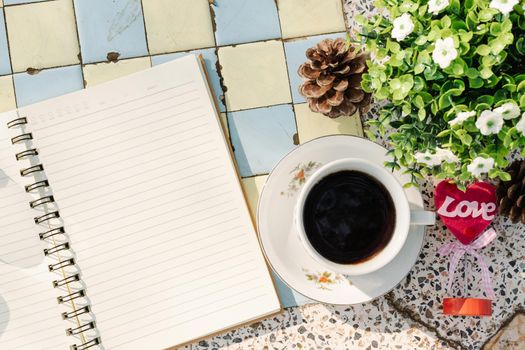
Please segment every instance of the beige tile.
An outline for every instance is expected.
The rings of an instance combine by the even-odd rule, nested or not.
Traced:
[[[146,29],[150,54],[154,54],[186,50],[214,46],[214,35],[208,0],[148,0],[143,2],[144,16],[146,25]]]
[[[266,106],[291,102],[287,71],[282,41],[272,41],[253,43],[231,47],[219,48],[218,52],[224,84],[227,89],[225,94],[226,104],[229,111]]]
[[[227,120],[227,114],[225,113],[220,113],[220,120],[226,137],[229,139],[229,130]]]
[[[242,185],[250,210],[253,219],[256,220],[256,214],[259,197],[261,193],[263,187],[268,175],[262,175],[264,176],[259,176],[247,178],[242,179]]]
[[[341,0],[277,0],[282,31],[283,38],[288,38],[342,31],[346,30]]]
[[[44,68],[79,63],[79,47],[76,30],[72,0],[59,0],[4,7],[9,36],[10,52],[14,72],[24,71],[28,68]]]
[[[3,7],[3,0],[0,0],[0,7]]]
[[[16,103],[13,85],[12,78],[11,76],[0,76],[0,112],[3,112],[17,108],[16,107]]]
[[[298,132],[300,142],[303,143],[318,137],[335,134],[348,134],[352,135],[363,136],[363,132],[359,114],[357,113],[352,116],[344,116],[334,119],[325,116],[319,113],[312,112],[309,108],[307,103],[294,105]]]
[[[133,59],[121,60],[115,63],[109,62],[85,65],[83,68],[84,78],[86,87],[93,86],[108,81],[127,75],[146,69],[151,67],[150,57],[142,57]]]

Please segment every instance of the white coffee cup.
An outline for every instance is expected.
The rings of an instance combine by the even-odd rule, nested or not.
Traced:
[[[333,271],[348,275],[361,275],[370,273],[383,267],[396,257],[405,243],[411,225],[433,225],[435,221],[435,213],[422,210],[414,211],[410,210],[408,199],[402,186],[397,179],[391,172],[380,166],[367,160],[356,158],[347,158],[331,162],[317,169],[306,181],[301,190],[295,207],[294,220],[299,237],[306,251],[317,261]],[[312,187],[328,175],[347,170],[352,170],[365,173],[377,180],[386,188],[392,198],[395,210],[395,223],[391,239],[382,250],[366,260],[355,264],[341,264],[330,261],[318,253],[309,241],[305,232],[303,217],[305,201]]]

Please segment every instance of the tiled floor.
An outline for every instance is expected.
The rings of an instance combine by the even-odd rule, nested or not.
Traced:
[[[356,115],[338,121],[327,119],[319,115],[305,116],[304,107],[296,105],[306,101],[296,92],[301,81],[296,70],[305,59],[305,50],[324,37],[345,37],[345,21],[341,0],[260,0],[256,1],[236,0],[49,0],[45,1],[6,0],[0,11],[0,31],[0,83],[4,88],[0,93],[1,110],[22,106],[55,96],[108,81],[190,53],[203,55],[220,111],[227,113],[231,138],[242,177],[267,174],[284,154],[301,142],[332,132],[359,134],[361,129]],[[295,109],[303,111],[300,116]]]

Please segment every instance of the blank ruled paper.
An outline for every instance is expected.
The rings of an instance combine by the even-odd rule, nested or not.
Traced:
[[[60,316],[63,311],[56,301],[57,291],[52,288],[52,281],[55,276],[48,271],[47,263],[42,250],[47,246],[41,242],[38,235],[40,231],[32,219],[37,212],[29,207],[29,201],[36,199],[26,193],[24,187],[31,180],[23,179],[19,172],[23,165],[15,159],[15,147],[11,146],[10,138],[15,136],[9,133],[6,123],[18,117],[17,112],[0,114],[0,213],[0,292],[0,350],[23,350],[66,349],[73,342],[64,335],[68,324],[63,321]]]
[[[190,56],[84,91],[25,108],[21,112],[27,116],[44,166],[80,268],[104,347],[108,349],[161,349],[187,342],[277,312],[280,306],[256,236],[227,145],[197,58]]]

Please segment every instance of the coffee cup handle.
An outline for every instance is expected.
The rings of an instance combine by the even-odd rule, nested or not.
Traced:
[[[410,218],[410,223],[413,225],[426,225],[431,226],[435,224],[436,218],[435,213],[431,211],[419,210],[412,210],[411,213]]]

